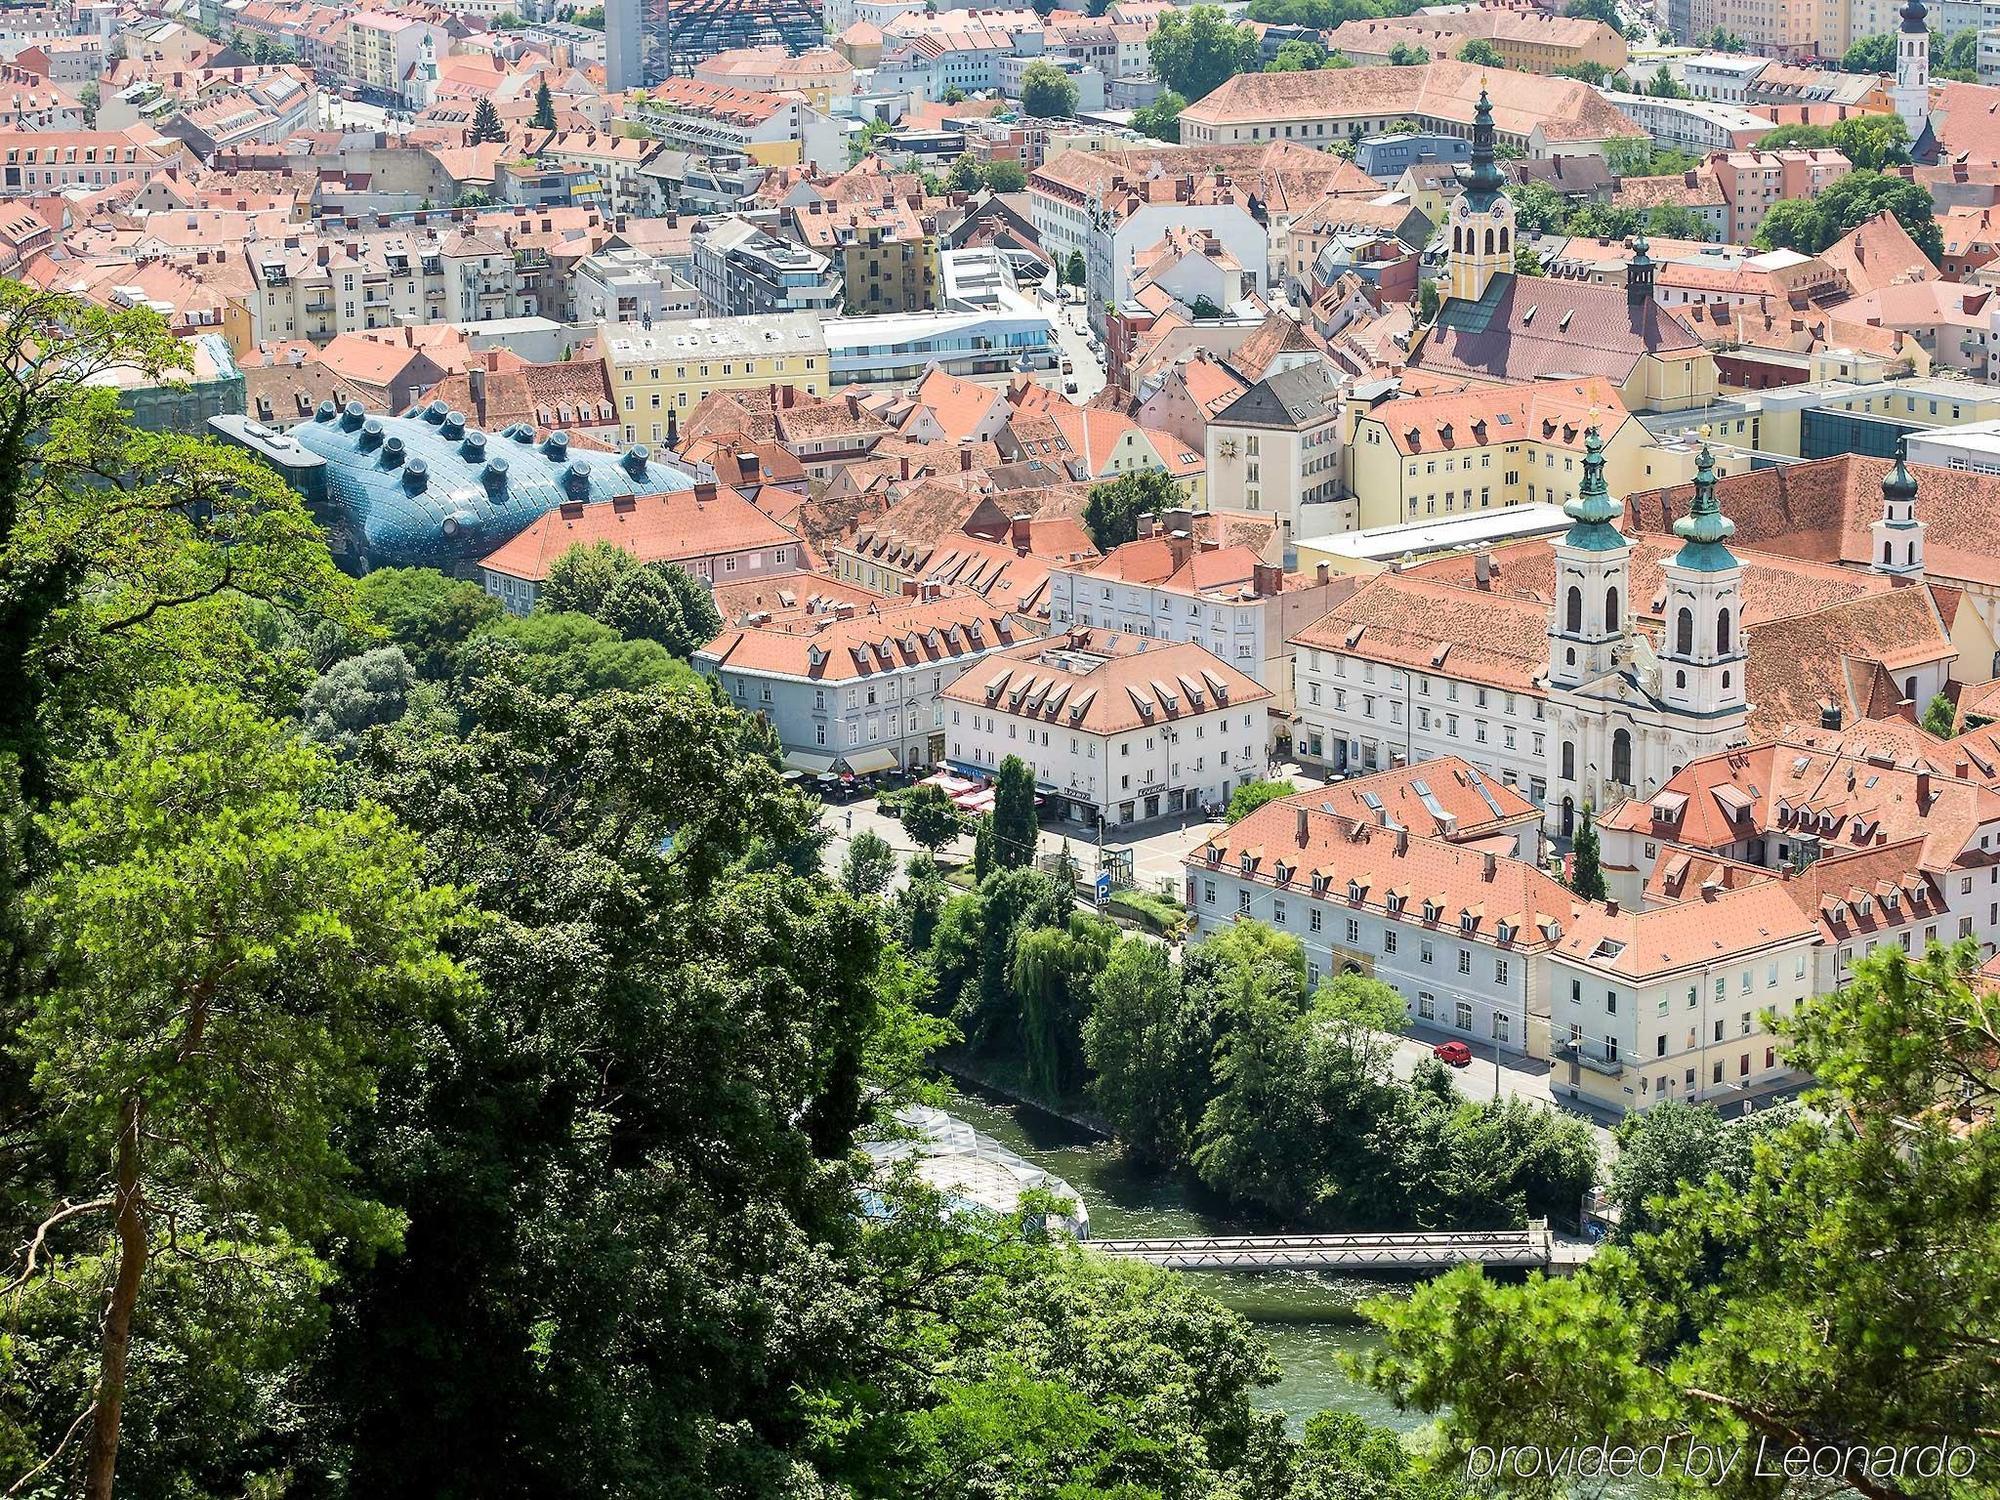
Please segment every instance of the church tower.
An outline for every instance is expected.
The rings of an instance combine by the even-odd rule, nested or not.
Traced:
[[[1505,190],[1505,178],[1497,165],[1495,131],[1490,100],[1483,85],[1475,113],[1470,164],[1456,174],[1462,190],[1449,214],[1452,224],[1448,296],[1454,300],[1477,301],[1497,274],[1514,270],[1514,208]]]
[[[1901,24],[1898,36],[1897,76],[1891,97],[1895,110],[1907,126],[1913,143],[1924,135],[1930,112],[1929,31],[1924,0],[1908,0],[1901,10]]]
[[[1660,697],[1678,716],[1719,727],[1747,717],[1746,644],[1742,627],[1742,568],[1727,545],[1736,525],[1720,512],[1712,455],[1705,441],[1697,459],[1694,498],[1688,513],[1673,525],[1683,545],[1663,567],[1665,598]]]
[[[1923,575],[1926,525],[1917,518],[1915,511],[1917,483],[1906,467],[1904,441],[1899,439],[1895,466],[1882,479],[1884,503],[1882,517],[1872,524],[1873,553],[1872,564],[1875,571],[1901,579],[1915,580]]]
[[[1610,496],[1604,476],[1603,442],[1595,424],[1586,433],[1586,453],[1578,495],[1564,507],[1573,524],[1555,545],[1556,597],[1550,624],[1549,681],[1552,687],[1575,687],[1613,671],[1620,648],[1626,642],[1631,542],[1614,524],[1623,511],[1622,503]]]

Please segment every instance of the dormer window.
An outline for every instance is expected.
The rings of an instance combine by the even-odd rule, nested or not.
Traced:
[[[1462,933],[1469,935],[1473,934],[1477,926],[1477,919],[1470,911],[1461,914],[1460,923],[1460,929]]]
[[[1401,894],[1392,892],[1387,896],[1385,905],[1387,913],[1391,916],[1401,916],[1404,906],[1404,898]]]
[[[1424,904],[1423,915],[1425,922],[1435,922],[1439,920],[1442,914],[1442,908],[1437,902],[1427,900]]]
[[[1496,924],[1495,935],[1497,941],[1502,944],[1511,943],[1513,936],[1513,929],[1509,923],[1503,919]]]
[[[1358,881],[1350,880],[1348,887],[1348,898],[1351,902],[1360,903],[1365,897],[1365,887]]]
[[[1255,858],[1246,850],[1240,857],[1240,868],[1242,873],[1246,875],[1253,873],[1255,865]]]

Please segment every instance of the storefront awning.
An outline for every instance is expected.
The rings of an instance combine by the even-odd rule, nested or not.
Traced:
[[[784,758],[784,765],[788,769],[814,775],[821,775],[831,771],[835,757],[803,751],[788,751]]]
[[[847,766],[854,774],[863,775],[894,769],[899,763],[896,751],[882,747],[875,747],[850,753],[844,757]]]

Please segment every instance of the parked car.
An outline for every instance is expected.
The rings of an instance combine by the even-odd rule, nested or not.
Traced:
[[[1472,1062],[1472,1053],[1470,1048],[1464,1041],[1450,1040],[1437,1044],[1433,1049],[1433,1054],[1440,1061],[1453,1068],[1465,1068]]]

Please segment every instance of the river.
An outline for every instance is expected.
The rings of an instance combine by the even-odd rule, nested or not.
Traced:
[[[1378,1340],[1356,1309],[1368,1297],[1396,1294],[1396,1284],[1309,1273],[1184,1273],[1259,1328],[1282,1372],[1277,1383],[1258,1394],[1258,1404],[1283,1411],[1294,1428],[1320,1409],[1350,1410],[1379,1425],[1406,1431],[1424,1422],[1423,1414],[1400,1412],[1381,1395],[1347,1375],[1342,1358],[1374,1348]],[[1109,1238],[1255,1232],[1196,1203],[1187,1185],[1178,1179],[1149,1177],[1127,1170],[1111,1143],[1033,1107],[1016,1104],[970,1085],[953,1085],[943,1108],[1027,1159],[1067,1181],[1085,1201],[1093,1235]]]

